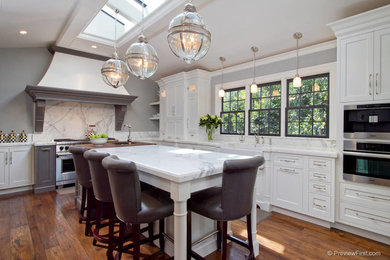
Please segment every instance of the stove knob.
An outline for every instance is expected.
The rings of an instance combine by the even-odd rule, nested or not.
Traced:
[[[69,146],[65,146],[65,150],[68,150],[69,148]]]
[[[65,148],[62,146],[60,146],[59,149],[61,151]]]

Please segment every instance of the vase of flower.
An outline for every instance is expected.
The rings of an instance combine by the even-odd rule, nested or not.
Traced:
[[[207,114],[207,115],[201,117],[200,119],[199,126],[204,126],[206,127],[206,131],[208,138],[209,141],[213,140],[213,134],[214,130],[218,128],[222,123],[222,118],[219,118],[221,117],[215,115],[211,115]]]

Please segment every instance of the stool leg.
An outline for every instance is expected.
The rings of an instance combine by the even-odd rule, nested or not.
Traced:
[[[165,230],[165,219],[160,219],[159,222],[159,230],[160,236],[159,238],[160,250],[163,252],[165,248],[165,241],[163,233]]]
[[[115,214],[113,205],[110,203],[108,210],[109,218],[109,232],[108,237],[108,248],[106,253],[107,257],[108,260],[112,260],[113,258],[114,240],[114,224]],[[121,240],[120,242],[122,242]]]
[[[226,260],[227,258],[227,221],[223,221],[222,224],[223,225],[222,230],[222,260]]]
[[[222,231],[221,226],[221,222],[219,221],[217,221],[217,232],[218,230],[217,237],[217,250],[219,250],[220,252],[221,248],[221,235]]]
[[[87,189],[87,211],[86,222],[85,231],[85,235],[88,236],[90,235],[91,228],[90,223],[91,225],[91,220],[92,202],[92,191],[91,189]]]
[[[191,260],[192,240],[192,236],[191,221],[191,211],[188,211],[187,214],[187,260]]]
[[[140,224],[132,224],[133,238],[134,248],[134,254],[133,259],[135,260],[139,260],[140,258]]]
[[[79,214],[79,223],[81,223],[83,219],[85,210],[86,198],[86,188],[84,187],[82,187],[82,191],[81,202]]]
[[[248,243],[250,254],[247,259],[254,259],[254,258],[253,241],[251,227],[251,214],[250,214],[246,216],[247,223],[247,227],[248,239]]]
[[[148,223],[148,235],[150,242],[153,242],[153,239],[152,238],[154,234],[154,223],[152,222],[150,223]]]
[[[98,201],[96,203],[96,213],[95,228],[96,234],[99,235],[101,220],[101,203],[102,202]],[[94,237],[93,241],[93,245],[96,245],[96,240]]]
[[[123,245],[126,231],[126,224],[121,221],[120,220],[119,234],[119,238],[117,244],[118,242],[118,250],[117,248],[118,253],[116,255],[115,260],[120,260],[121,258],[122,253],[123,249]]]

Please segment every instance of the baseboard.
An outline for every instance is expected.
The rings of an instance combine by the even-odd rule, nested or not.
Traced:
[[[31,193],[33,186],[31,185],[27,186],[12,188],[1,190],[0,191],[0,197],[4,198],[9,196],[13,196],[27,193]]]
[[[46,192],[53,191],[56,189],[55,185],[53,186],[38,187],[34,187],[34,193],[37,194]]]
[[[390,237],[379,234],[369,231],[365,230],[355,227],[351,226],[347,224],[337,222],[332,225],[333,229],[334,228],[351,233],[362,237],[377,241],[385,244],[390,245]]]
[[[331,228],[331,223],[327,221],[321,220],[313,217],[298,213],[294,212],[274,206],[272,206],[272,211],[279,213],[295,218],[309,222],[314,224],[328,228]]]

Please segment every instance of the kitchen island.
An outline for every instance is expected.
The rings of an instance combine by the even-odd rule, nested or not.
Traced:
[[[216,186],[220,186],[222,182],[223,161],[230,159],[239,159],[250,158],[246,156],[191,149],[186,149],[156,145],[152,146],[141,146],[121,147],[101,149],[94,149],[100,152],[105,152],[117,156],[121,159],[135,162],[138,169],[141,181],[157,187],[170,193],[171,197],[174,202],[174,221],[173,219],[174,255],[175,259],[186,259],[186,238],[187,230],[186,226],[187,208],[187,201],[190,197],[191,193],[211,187]],[[215,225],[213,221],[196,215],[197,221],[193,221],[193,240],[196,240],[209,233],[215,230]],[[203,245],[202,252],[198,251],[202,256],[216,250],[216,244],[209,241],[208,245]],[[252,212],[252,235],[256,238],[256,207],[254,198]],[[255,256],[258,254],[258,242],[254,239]],[[168,233],[172,227],[168,221],[167,229]],[[215,236],[210,238],[215,240]]]

